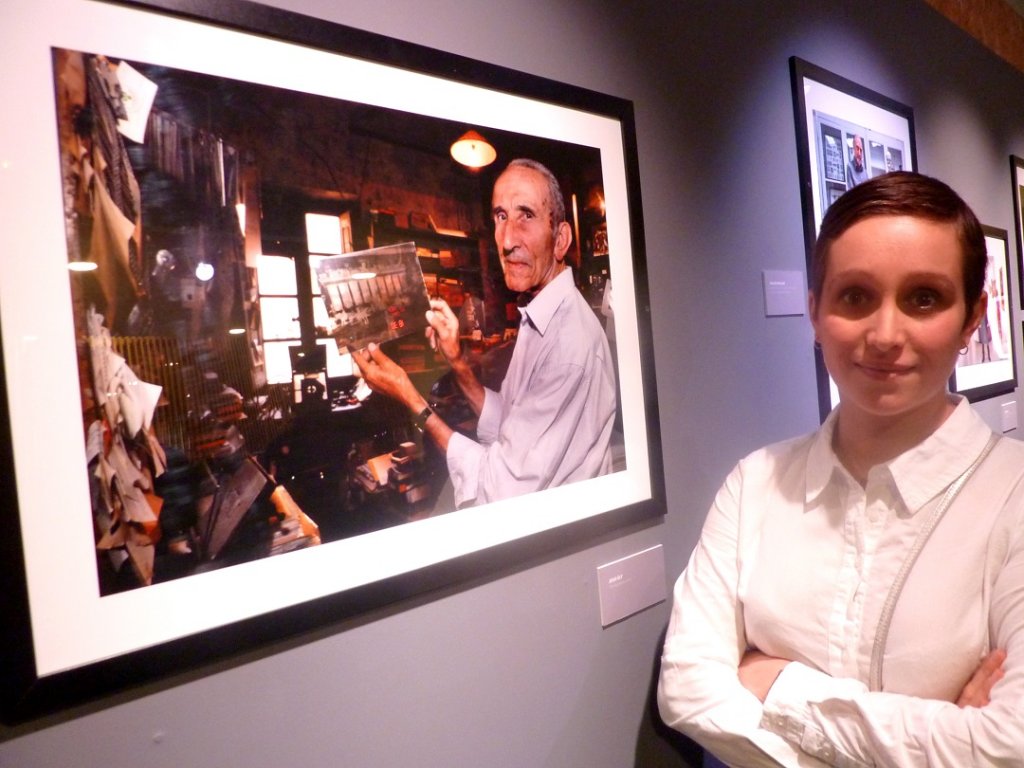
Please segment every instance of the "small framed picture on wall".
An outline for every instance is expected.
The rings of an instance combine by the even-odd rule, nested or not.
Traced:
[[[1008,236],[1006,230],[984,225],[985,239],[989,261],[985,279],[985,290],[988,296],[987,309],[977,329],[958,358],[951,385],[951,389],[964,395],[972,402],[1011,392],[1016,388],[1015,342],[1013,332],[1012,305],[1010,283]]]
[[[892,171],[917,169],[913,110],[908,106],[797,57],[790,59],[806,254],[809,268],[811,254],[823,216],[831,204],[846,191],[864,180]],[[827,372],[819,350],[815,352],[819,407],[822,421],[838,402],[838,393]]]

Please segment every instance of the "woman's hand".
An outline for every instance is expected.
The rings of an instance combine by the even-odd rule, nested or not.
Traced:
[[[751,649],[746,652],[740,662],[738,670],[738,676],[742,685],[754,694],[763,704],[772,685],[785,666],[789,663],[789,660],[769,656],[755,649]]]
[[[1006,657],[1006,651],[1002,649],[995,649],[985,656],[972,676],[963,689],[956,702],[959,707],[983,707],[990,703],[991,690],[998,681],[1003,678],[1005,671],[1003,667]]]

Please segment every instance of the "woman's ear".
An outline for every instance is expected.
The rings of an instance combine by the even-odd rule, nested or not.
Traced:
[[[988,297],[987,291],[982,291],[981,295],[969,314],[966,320],[961,336],[961,347],[967,347],[971,337],[980,324],[987,311]]]
[[[818,312],[818,303],[815,295],[813,291],[809,291],[807,300],[808,304],[808,312],[813,331],[814,344],[816,348],[820,349],[819,323]]]
[[[807,300],[808,308],[808,316],[815,331],[815,335],[817,338],[818,312],[818,303],[815,295],[813,291],[808,291],[808,296]]]

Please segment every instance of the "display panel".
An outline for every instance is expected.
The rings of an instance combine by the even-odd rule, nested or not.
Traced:
[[[5,717],[13,720],[169,672],[514,563],[665,512],[632,108],[626,101],[250,3],[17,1],[6,8],[5,45],[20,74],[0,84],[6,103],[19,104],[19,120],[0,124],[0,193],[6,210],[30,212],[4,228],[0,287],[3,459],[4,567],[9,608],[2,617],[9,648],[3,690]],[[304,233],[307,213],[338,216],[343,251],[379,246],[412,232],[429,294],[456,303],[468,285],[494,288],[497,265],[486,200],[494,176],[399,158],[446,154],[453,126],[486,132],[505,160],[524,155],[546,161],[571,188],[577,286],[614,330],[619,439],[614,470],[599,477],[471,508],[420,514],[415,488],[388,488],[388,503],[346,506],[367,525],[345,529],[320,497],[344,478],[346,493],[373,497],[360,478],[379,483],[385,456],[398,476],[427,449],[386,404],[377,402],[327,350],[312,304],[314,252]],[[294,295],[266,297],[282,350],[274,365],[294,374],[278,384],[267,380],[268,341],[255,272],[262,255],[290,257],[296,265]],[[480,304],[494,325],[467,344],[507,343],[505,301]],[[317,119],[345,111],[365,121],[325,143],[317,139]],[[386,431],[387,443],[323,440],[319,427],[338,423],[372,437]],[[337,183],[346,163],[325,149],[356,146],[362,185]],[[273,99],[300,112],[286,138],[265,136],[283,109],[267,109]],[[98,163],[97,108],[118,105]],[[198,126],[174,110],[199,93],[207,120]],[[98,232],[117,244],[93,272],[68,271],[99,256]],[[426,351],[395,349],[395,358],[420,375]],[[437,173],[396,182],[384,170],[426,166]],[[118,472],[95,472],[126,433],[133,444],[116,452]],[[450,206],[436,193],[449,180],[468,191]],[[271,176],[270,154],[303,177]],[[157,487],[170,469],[188,490]],[[397,498],[414,514],[382,518]],[[400,140],[380,134],[398,122],[407,128]],[[224,349],[235,349],[234,367],[223,366]],[[388,197],[400,186],[404,210]],[[125,211],[125,201],[138,199],[140,211]],[[179,381],[165,372],[191,368]]]
[[[1016,362],[1008,241],[1008,234],[1005,230],[989,226],[983,226],[988,257],[984,288],[987,294],[987,309],[966,347],[958,357],[951,381],[951,389],[964,395],[973,402],[1013,391],[1016,387]]]
[[[893,170],[917,171],[913,110],[908,106],[796,57],[790,59],[806,254],[809,272],[812,251],[822,219],[829,206],[846,190],[866,179]],[[827,371],[820,350],[815,349],[820,419],[824,419],[838,402],[838,392]]]
[[[1024,266],[1024,158],[1011,154],[1010,160],[1012,192],[1015,227],[1015,242],[1017,249],[1018,277],[1018,290],[1022,305],[1024,305],[1024,282],[1022,278]]]

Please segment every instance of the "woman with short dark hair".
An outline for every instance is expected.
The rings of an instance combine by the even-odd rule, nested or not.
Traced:
[[[899,171],[863,182],[835,202],[825,215],[812,258],[809,310],[816,338],[841,401],[817,432],[758,450],[738,463],[717,495],[689,563],[676,585],[659,686],[659,704],[663,718],[732,766],[1023,766],[1024,758],[1024,443],[998,438],[962,397],[947,392],[948,378],[986,310],[984,237],[978,220],[959,196],[939,180]]]

